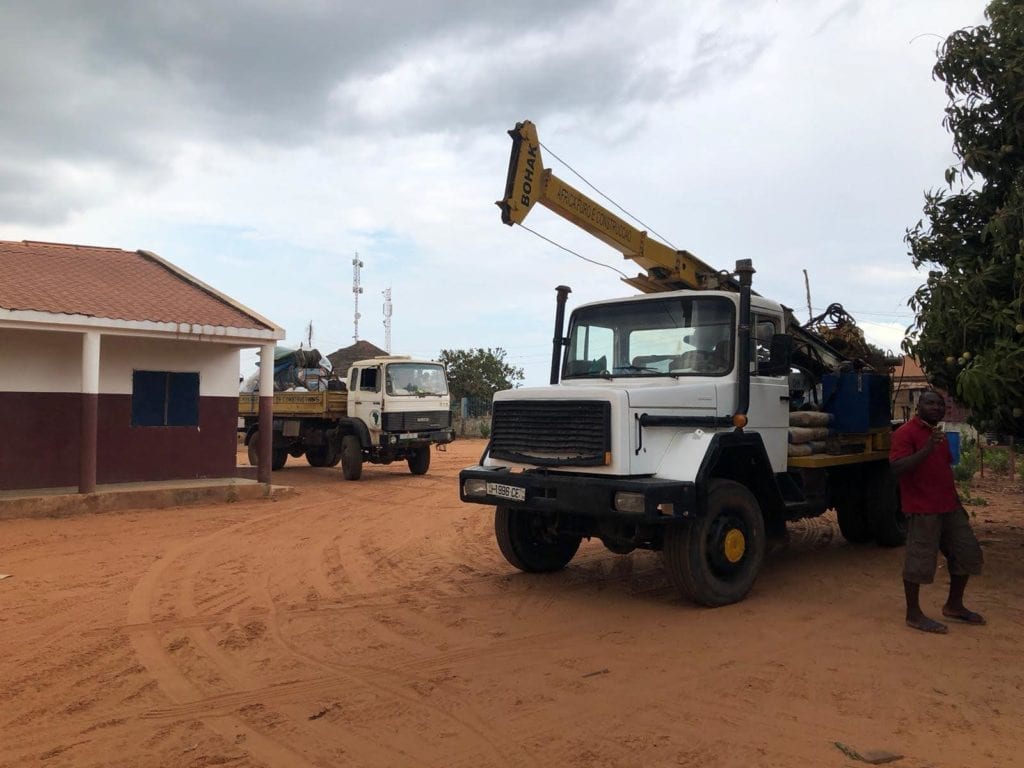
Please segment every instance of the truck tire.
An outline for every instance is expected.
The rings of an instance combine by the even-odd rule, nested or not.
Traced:
[[[876,544],[886,547],[897,547],[905,544],[907,535],[907,520],[901,509],[898,481],[886,461],[866,468],[866,484],[872,528]]]
[[[872,541],[873,535],[867,502],[864,477],[859,467],[847,467],[833,471],[828,480],[834,485],[831,492],[832,505],[836,511],[840,532],[846,541],[853,544],[862,544]]]
[[[247,448],[247,455],[250,465],[254,466],[258,466],[259,430],[254,430],[251,434]],[[276,471],[282,469],[286,464],[288,456],[288,448],[272,448],[271,463],[271,470]]]
[[[672,583],[683,595],[700,604],[713,608],[741,601],[753,586],[763,561],[766,549],[765,524],[759,504],[751,492],[739,482],[713,478],[708,492],[707,509],[695,519],[671,526],[666,530],[663,551],[665,566]]]
[[[254,467],[258,465],[258,454],[259,432],[260,431],[256,430],[251,433],[247,447],[247,456],[249,464]]]
[[[863,544],[871,541],[873,537],[871,528],[862,503],[848,498],[841,500],[837,499],[835,508],[840,531],[845,540],[852,544]]]
[[[343,476],[347,480],[359,480],[361,476],[363,460],[362,453],[362,447],[358,437],[354,435],[347,435],[343,437],[341,445],[341,460]]]
[[[429,445],[415,449],[413,455],[407,459],[410,472],[414,475],[423,475],[428,471],[431,459],[431,451]]]
[[[273,448],[272,453],[271,470],[276,471],[282,469],[285,465],[288,459],[289,453],[287,448]]]
[[[336,447],[333,444],[327,443],[319,446],[311,446],[306,448],[305,452],[308,463],[312,466],[317,467],[328,467],[335,466],[340,459],[340,455]]]
[[[576,553],[581,543],[581,537],[552,534],[545,525],[542,513],[500,506],[495,509],[495,532],[500,551],[508,562],[519,570],[529,573],[542,573],[559,571],[567,565]]]

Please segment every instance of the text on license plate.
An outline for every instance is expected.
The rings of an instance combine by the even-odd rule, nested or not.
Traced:
[[[486,487],[487,495],[517,501],[525,501],[526,495],[525,488],[489,482]]]

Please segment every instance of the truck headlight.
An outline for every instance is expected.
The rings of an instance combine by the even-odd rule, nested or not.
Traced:
[[[487,494],[487,484],[485,480],[477,479],[467,479],[463,485],[463,494],[467,497],[485,497]]]
[[[616,492],[614,496],[614,506],[617,511],[626,513],[641,514],[645,513],[645,499],[643,493],[627,492]]]

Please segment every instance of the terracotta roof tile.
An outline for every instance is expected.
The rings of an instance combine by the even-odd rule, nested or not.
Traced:
[[[0,241],[0,308],[11,310],[32,310],[57,314],[73,314],[118,320],[185,323],[218,327],[266,330],[269,326],[142,252],[110,248],[27,241]]]

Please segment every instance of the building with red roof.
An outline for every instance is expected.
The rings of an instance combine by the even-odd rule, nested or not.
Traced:
[[[967,413],[963,407],[958,404],[945,391],[932,387],[925,372],[915,358],[904,354],[900,365],[895,368],[892,375],[893,385],[893,411],[892,415],[894,419],[906,421],[915,414],[919,397],[926,391],[934,389],[942,395],[946,402],[946,422],[955,424],[966,425]]]
[[[0,424],[4,430],[0,453],[0,490],[71,487],[90,493],[100,483],[232,477],[236,474],[236,436],[240,350],[247,348],[271,349],[284,335],[283,329],[153,253],[58,243],[0,241]]]

